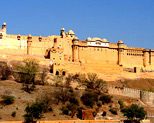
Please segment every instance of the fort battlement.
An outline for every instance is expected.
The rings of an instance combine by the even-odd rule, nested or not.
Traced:
[[[113,95],[117,95],[126,96],[128,97],[140,99],[142,102],[152,107],[154,106],[154,94],[153,92],[149,92],[141,90],[134,89],[122,87],[106,86],[108,87],[108,93]]]
[[[19,55],[25,57],[25,55],[30,56],[37,56],[51,60],[45,65],[49,66],[54,75],[61,69],[65,70],[65,72],[69,73],[73,73],[82,71],[87,72],[91,72],[88,70],[94,70],[97,72],[104,71],[105,69],[111,71],[118,71],[123,69],[120,67],[127,68],[132,68],[137,67],[144,70],[154,70],[154,50],[150,49],[130,47],[127,47],[121,39],[116,43],[109,42],[106,38],[101,39],[96,37],[92,38],[89,37],[85,40],[80,40],[76,37],[74,32],[70,29],[67,33],[63,27],[60,31],[60,35],[52,35],[47,37],[37,36],[32,36],[31,34],[27,35],[19,35],[21,34],[14,35],[6,33],[7,27],[6,23],[3,23],[2,28],[0,31],[0,53],[4,56],[9,59],[8,55]],[[77,68],[71,64],[75,63],[79,64],[78,68]],[[115,69],[111,69],[113,68],[109,66],[116,66],[120,66]],[[60,65],[55,65],[58,63]]]

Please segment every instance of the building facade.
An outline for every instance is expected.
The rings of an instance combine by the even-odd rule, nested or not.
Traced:
[[[77,38],[72,30],[69,30],[66,34],[64,27],[60,31],[60,36],[54,35],[46,37],[38,36],[31,36],[31,33],[27,36],[18,34],[19,35],[6,34],[6,23],[4,22],[0,31],[0,54],[10,55],[30,56],[39,57],[43,59],[48,59],[49,63],[45,65],[50,65],[51,71],[53,74],[60,75],[64,75],[67,73],[72,73],[84,71],[88,71],[94,69],[97,71],[112,69],[112,67],[121,70],[121,68],[132,68],[137,67],[140,69],[150,70],[154,70],[154,50],[150,49],[130,47],[127,47],[121,39],[118,43],[111,43],[106,39],[96,38],[98,37],[92,38],[88,37],[85,41],[82,41]]]

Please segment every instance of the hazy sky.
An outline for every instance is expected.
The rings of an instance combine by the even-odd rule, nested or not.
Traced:
[[[0,25],[5,21],[7,24],[7,34],[16,34],[20,33],[22,35],[26,35],[30,34],[34,36],[38,36],[40,35],[44,36],[55,35],[59,35],[61,27],[63,27],[67,30],[72,29],[80,40],[86,40],[87,37],[94,37],[107,38],[111,42],[118,42],[118,40],[123,40],[126,45],[134,47],[142,47],[150,49],[154,49],[154,0],[1,0],[1,4]]]

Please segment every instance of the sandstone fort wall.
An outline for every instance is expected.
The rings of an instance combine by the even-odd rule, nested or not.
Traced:
[[[154,106],[154,94],[153,92],[149,92],[135,89],[128,88],[122,87],[122,88],[120,87],[108,86],[108,92],[109,94],[118,95],[130,97],[139,99],[144,103],[152,107]]]
[[[77,38],[72,30],[70,30],[66,33],[65,34],[65,29],[63,27],[60,31],[60,36],[54,35],[46,37],[38,36],[31,36],[30,34],[27,36],[18,34],[18,35],[7,34],[6,31],[6,23],[3,23],[2,28],[1,30],[0,28],[0,54],[17,55],[23,55],[24,58],[26,56],[24,55],[31,56],[36,56],[41,57],[45,59],[50,59],[51,62],[47,64],[49,65],[52,62],[51,66],[52,71],[54,71],[53,75],[54,74],[61,69],[66,69],[66,71],[71,72],[82,70],[85,67],[86,70],[92,70],[92,68],[99,72],[103,69],[108,69],[112,71],[112,69],[110,69],[110,66],[114,66],[119,66],[119,68],[117,67],[117,72],[120,68],[120,67],[127,68],[139,67],[139,69],[154,70],[154,50],[150,49],[130,47],[127,47],[127,45],[124,45],[123,41],[118,41],[118,43],[111,43],[104,38],[105,39],[96,38],[98,37],[93,38],[87,37],[86,41],[82,41]],[[76,68],[76,66],[73,66],[72,63],[76,63],[79,64],[79,68]]]

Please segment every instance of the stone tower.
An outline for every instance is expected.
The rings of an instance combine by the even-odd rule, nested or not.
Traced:
[[[78,44],[79,46],[78,41],[79,41],[77,37],[74,37],[73,40],[73,48],[72,46],[73,54],[73,60],[74,62],[78,62],[79,60],[79,53]]]
[[[123,54],[124,50],[123,46],[123,42],[124,41],[120,40],[118,42],[118,63],[121,67],[123,64]]]
[[[2,25],[2,30],[6,35],[6,24],[5,21]]]
[[[65,29],[63,28],[61,28],[60,32],[60,36],[62,36],[62,38],[65,37]]]

